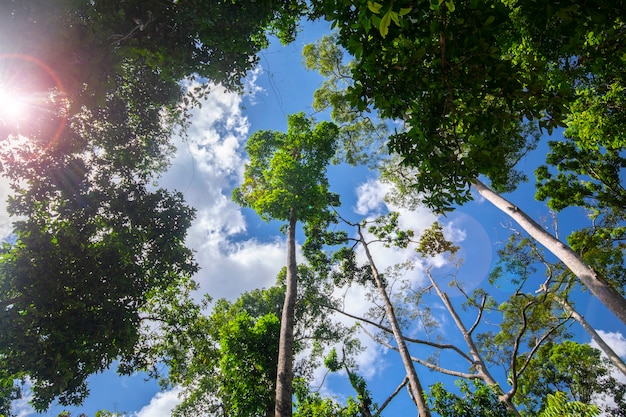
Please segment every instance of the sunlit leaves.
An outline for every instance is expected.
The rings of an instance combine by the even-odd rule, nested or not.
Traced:
[[[459,386],[461,392],[461,396],[445,389],[443,383],[437,383],[431,387],[431,390],[428,396],[433,411],[438,413],[443,416],[468,417],[478,416],[491,417],[511,417],[515,415],[512,411],[508,409],[504,403],[500,402],[498,398],[499,392],[496,391],[495,387],[491,387],[479,382],[475,382],[471,385],[464,380],[458,380],[455,384]]]
[[[233,193],[234,199],[241,204],[255,209],[262,218],[269,219],[288,220],[290,210],[295,210],[298,220],[306,221],[317,216],[320,210],[325,210],[331,200],[325,173],[328,162],[334,154],[336,137],[338,130],[334,123],[322,122],[316,125],[300,113],[289,116],[287,133],[262,131],[254,133],[245,147],[251,159],[246,166],[244,181]]]
[[[603,405],[604,411],[611,413],[623,408],[624,404],[623,395],[626,389],[623,383],[617,381],[610,373],[611,367],[607,359],[600,356],[600,351],[585,344],[581,344],[571,341],[566,341],[562,343],[549,343],[541,347],[531,361],[527,370],[520,379],[519,391],[516,396],[516,401],[526,407],[527,415],[581,415],[594,416],[601,409],[597,405],[598,395],[606,395],[614,399],[615,404],[611,405],[607,404]]]
[[[431,257],[448,252],[453,255],[458,251],[459,246],[454,245],[454,243],[446,239],[443,232],[443,228],[440,223],[435,222],[428,228],[421,235],[418,247],[416,251],[425,257]]]

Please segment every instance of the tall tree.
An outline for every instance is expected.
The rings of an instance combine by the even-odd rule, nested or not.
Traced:
[[[345,257],[342,261],[343,269],[353,274],[357,273],[356,278],[362,280],[372,280],[383,303],[386,318],[390,325],[408,380],[413,399],[417,407],[419,416],[427,417],[431,415],[427,405],[422,385],[416,371],[394,308],[389,295],[385,279],[379,271],[370,249],[370,245],[374,243],[382,243],[386,245],[397,245],[406,248],[410,240],[411,233],[404,233],[397,230],[398,213],[393,213],[389,216],[377,219],[368,227],[367,231],[373,234],[376,238],[368,241],[363,226],[368,226],[368,222],[356,223],[345,222],[350,226],[356,228],[357,236],[354,240],[354,244],[349,251],[339,251],[340,255],[345,253]],[[355,268],[354,249],[357,244],[364,250],[367,261],[367,268]],[[358,272],[364,273],[360,278]]]
[[[246,166],[242,185],[233,191],[233,199],[243,206],[252,208],[265,220],[273,219],[287,221],[287,265],[285,301],[282,312],[276,388],[276,417],[292,416],[294,334],[294,315],[297,296],[296,231],[297,221],[309,221],[324,215],[329,206],[338,205],[338,196],[330,192],[325,170],[335,151],[335,145],[338,129],[334,124],[327,122],[316,124],[302,113],[288,116],[288,132],[259,131],[250,137],[245,148],[251,160]]]

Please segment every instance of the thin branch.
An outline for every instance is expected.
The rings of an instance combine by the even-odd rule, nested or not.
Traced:
[[[460,349],[454,345],[437,343],[419,339],[412,338],[404,335],[401,337],[406,341],[412,343],[430,346],[439,349],[444,350],[448,349],[456,351],[458,354],[470,363],[473,363],[472,359]],[[341,314],[359,321],[362,321],[384,331],[389,334],[393,334],[392,330],[382,325],[365,318],[351,314],[335,307],[330,305],[323,305],[326,307]],[[359,326],[362,328],[364,326]]]
[[[412,356],[411,355],[411,360],[424,366],[432,370],[448,375],[466,379],[479,379],[482,377],[478,374],[474,374],[451,370],[434,364],[425,360]],[[398,351],[398,348],[383,340],[378,339],[365,329],[363,329],[366,334],[371,338],[391,350]]]
[[[398,386],[394,392],[390,394],[390,395],[383,403],[379,408],[374,417],[379,417],[381,413],[392,400],[392,399],[396,397],[402,389],[402,388],[406,386],[409,380],[408,381],[408,376],[405,376],[402,383]]]

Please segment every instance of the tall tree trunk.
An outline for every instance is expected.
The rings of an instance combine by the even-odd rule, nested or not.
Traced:
[[[359,239],[363,246],[376,284],[384,303],[386,315],[389,320],[408,379],[410,388],[417,406],[419,417],[430,417],[431,415],[425,400],[422,387],[418,377],[407,346],[404,339],[391,302],[381,278],[376,267],[359,224],[358,227]]]
[[[587,321],[584,317],[580,314],[563,298],[555,294],[555,298],[574,319],[583,327],[616,367],[626,376],[626,365],[624,362]]]
[[[463,336],[464,340],[469,348],[469,353],[473,361],[473,365],[480,376],[480,378],[485,384],[498,387],[502,394],[504,391],[490,373],[482,357],[478,348],[474,342],[472,334],[473,328],[469,331],[462,321],[455,308],[450,301],[447,293],[443,292],[436,282],[431,273],[430,268],[426,272],[431,284],[446,307]],[[500,395],[499,398],[506,404],[507,408],[517,416],[520,416],[519,412],[512,402],[510,396]]]
[[[528,234],[544,246],[567,266],[589,290],[596,297],[626,325],[626,299],[602,277],[588,265],[568,246],[549,233],[523,211],[493,191],[476,178],[471,185],[486,199],[517,222]]]
[[[289,217],[287,245],[288,245],[287,256],[286,290],[281,322],[277,371],[275,414],[276,417],[291,417],[293,410],[292,402],[293,388],[292,384],[293,380],[294,340],[295,307],[297,296],[297,273],[296,252],[295,231],[297,222],[295,210],[291,209]]]

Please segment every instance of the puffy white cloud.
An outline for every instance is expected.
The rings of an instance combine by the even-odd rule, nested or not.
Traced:
[[[598,333],[607,344],[613,349],[616,354],[622,358],[626,359],[626,337],[622,333],[618,332],[608,332],[600,330],[597,330]],[[598,345],[592,340],[591,345],[592,346],[598,349]]]
[[[380,214],[385,211],[386,205],[384,198],[386,194],[390,191],[390,185],[381,182],[375,179],[371,179],[357,187],[357,202],[354,210],[357,214],[366,215]]]
[[[187,243],[195,252],[196,259],[201,269],[195,278],[201,285],[200,291],[216,298],[225,297],[231,299],[236,298],[241,292],[273,285],[280,268],[285,264],[286,246],[283,237],[253,238],[247,233],[248,225],[240,207],[231,200],[232,189],[240,183],[246,161],[244,147],[249,131],[249,123],[242,111],[242,96],[226,90],[220,86],[214,86],[201,108],[194,109],[192,123],[185,138],[178,138],[176,142],[177,150],[169,170],[161,177],[159,184],[164,187],[181,191],[187,202],[197,210],[196,217],[189,231]],[[253,72],[245,86],[249,98],[260,91],[254,82],[259,72]]]
[[[158,393],[151,399],[149,404],[143,407],[140,411],[131,414],[132,417],[162,417],[171,415],[171,411],[182,401],[178,394],[182,393],[180,388],[174,388],[173,390]]]

